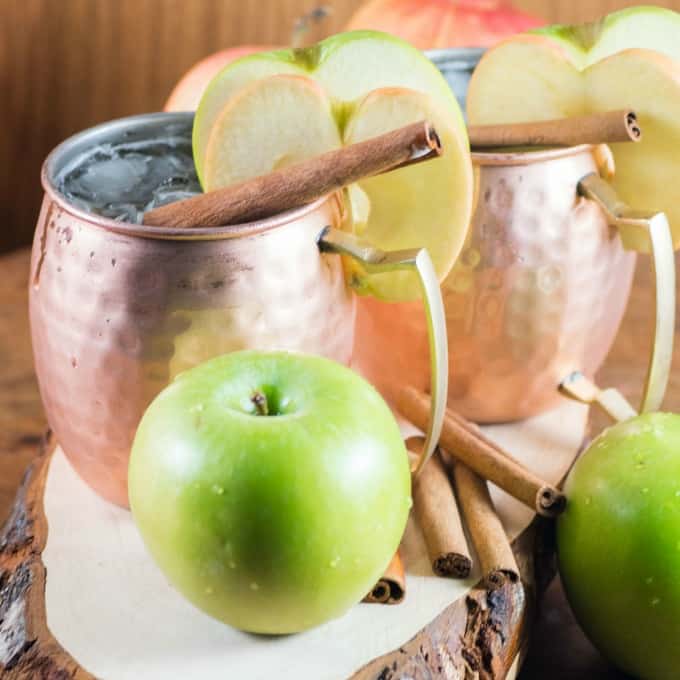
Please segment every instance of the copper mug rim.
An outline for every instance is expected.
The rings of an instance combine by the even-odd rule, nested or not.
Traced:
[[[297,220],[314,211],[321,205],[332,198],[335,194],[328,194],[300,208],[293,209],[264,219],[240,224],[216,227],[174,228],[149,226],[111,219],[83,210],[71,202],[55,187],[53,179],[58,162],[64,155],[75,154],[74,147],[89,145],[92,137],[114,134],[119,130],[129,129],[130,124],[135,123],[142,129],[158,124],[159,120],[164,119],[169,123],[189,124],[195,115],[191,112],[157,112],[147,114],[135,115],[117,119],[88,128],[64,140],[51,151],[43,163],[41,170],[41,183],[48,196],[63,209],[96,228],[124,235],[161,240],[215,240],[248,237],[281,227]]]
[[[487,166],[517,166],[569,157],[593,149],[599,145],[589,144],[581,144],[567,147],[552,147],[535,149],[502,151],[498,150],[484,151],[475,151],[470,154],[474,165]]]

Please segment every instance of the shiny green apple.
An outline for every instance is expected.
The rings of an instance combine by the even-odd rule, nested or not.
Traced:
[[[592,641],[610,661],[635,677],[645,680],[674,680],[680,677],[680,415],[655,413],[642,415],[611,427],[596,439],[576,464],[565,485],[569,505],[557,525],[560,570],[569,601],[579,622]]]
[[[424,119],[434,123],[444,151],[439,159],[359,181],[349,188],[352,218],[347,225],[372,245],[387,251],[426,247],[440,279],[446,277],[463,245],[472,209],[474,182],[465,124],[456,100],[446,80],[430,60],[406,41],[375,31],[356,31],[332,36],[310,47],[255,54],[232,62],[211,80],[197,108],[193,129],[194,162],[204,191],[211,191],[272,172],[341,147],[363,141]],[[347,260],[347,279],[357,292],[395,303],[422,298],[418,279],[409,271],[371,273],[356,262]]]
[[[407,520],[410,504],[410,473],[406,450],[392,413],[377,392],[352,370],[324,358],[284,352],[244,351],[218,357],[181,374],[150,405],[139,426],[133,446],[129,472],[129,496],[133,516],[148,549],[170,582],[195,605],[215,618],[246,631],[276,634],[298,632],[341,615],[371,589],[397,549]]]

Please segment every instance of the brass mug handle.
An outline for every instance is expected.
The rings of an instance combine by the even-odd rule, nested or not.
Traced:
[[[654,287],[655,319],[652,349],[649,361],[644,391],[640,409],[641,413],[658,410],[664,398],[670,373],[674,339],[676,298],[674,250],[670,227],[665,214],[634,210],[621,201],[610,184],[596,173],[591,173],[582,178],[578,185],[579,194],[597,203],[607,215],[611,225],[618,229],[625,249],[650,253]]]
[[[440,436],[445,413],[448,388],[448,347],[444,307],[438,279],[428,252],[425,248],[393,251],[382,251],[350,233],[331,227],[325,227],[318,239],[318,244],[321,251],[334,253],[349,257],[361,263],[367,272],[376,273],[400,270],[409,270],[416,273],[420,284],[427,322],[431,373],[431,408],[426,440],[414,467],[414,473],[418,474],[436,448]]]

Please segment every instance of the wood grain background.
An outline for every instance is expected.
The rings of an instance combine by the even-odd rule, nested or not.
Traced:
[[[259,0],[0,0],[0,253],[30,242],[40,202],[39,168],[50,149],[71,133],[105,120],[136,113],[160,109],[173,84],[188,67],[203,56],[226,46],[250,43],[287,44],[295,18],[321,4],[329,5],[334,13],[318,32],[318,37],[341,30],[360,0]],[[545,18],[547,22],[574,22],[592,19],[615,9],[643,2],[612,0],[516,0],[517,6]],[[658,3],[680,10],[680,0]]]

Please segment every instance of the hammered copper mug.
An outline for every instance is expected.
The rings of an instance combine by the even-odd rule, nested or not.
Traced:
[[[673,250],[668,224],[663,214],[634,212],[619,202],[608,183],[614,170],[610,150],[605,145],[531,151],[472,154],[476,183],[476,201],[471,227],[460,258],[442,284],[449,346],[449,406],[476,422],[512,421],[532,416],[555,405],[560,398],[556,389],[560,381],[575,369],[592,377],[604,360],[614,340],[628,301],[635,265],[635,248],[647,244],[654,270],[656,319],[642,411],[659,408],[669,374],[674,330],[675,291]],[[405,382],[428,389],[427,340],[419,303],[389,305],[363,298],[358,304],[355,359],[359,369],[389,397]]]
[[[280,349],[314,353],[348,364],[351,360],[355,321],[355,296],[346,283],[341,257],[355,258],[368,272],[410,268],[419,274],[427,314],[435,388],[428,447],[421,456],[421,466],[436,445],[445,407],[447,354],[443,306],[434,270],[425,249],[385,254],[347,233],[350,226],[342,194],[330,195],[306,207],[254,223],[218,228],[170,229],[119,222],[85,212],[68,202],[55,188],[55,178],[64,167],[95,146],[107,142],[146,140],[171,123],[176,133],[190,134],[191,114],[152,114],[114,121],[80,133],[61,144],[47,158],[41,175],[45,194],[33,244],[29,289],[31,331],[36,371],[47,418],[65,454],[81,477],[104,498],[127,506],[127,463],[136,427],[147,405],[178,373],[216,355],[245,348]]]

